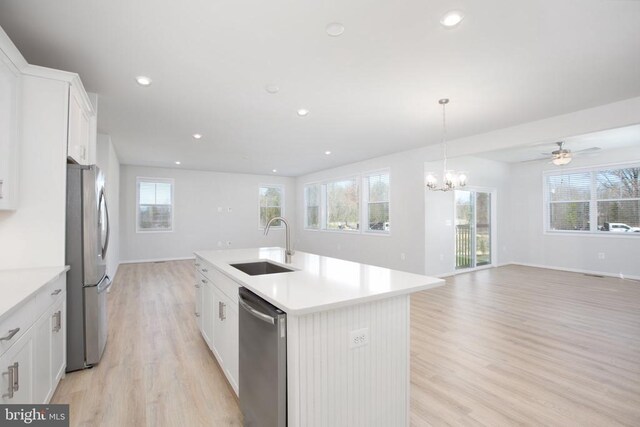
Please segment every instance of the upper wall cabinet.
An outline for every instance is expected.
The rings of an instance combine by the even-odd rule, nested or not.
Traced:
[[[0,210],[11,210],[17,208],[18,184],[18,139],[20,90],[21,74],[0,46]]]
[[[68,158],[79,164],[85,165],[89,164],[89,156],[91,143],[96,144],[91,139],[95,132],[92,132],[91,127],[96,122],[92,120],[93,113],[89,104],[87,105],[88,99],[84,89],[78,87],[72,83],[70,86],[69,95],[68,130],[68,143],[67,152]]]

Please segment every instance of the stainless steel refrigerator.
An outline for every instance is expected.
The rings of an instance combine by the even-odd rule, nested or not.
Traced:
[[[109,240],[109,218],[104,186],[104,177],[96,165],[86,166],[69,164],[67,170],[66,242],[66,264],[71,267],[67,275],[67,372],[86,368],[98,363],[105,349],[107,337],[106,291],[111,284],[110,280],[106,273],[106,256]]]

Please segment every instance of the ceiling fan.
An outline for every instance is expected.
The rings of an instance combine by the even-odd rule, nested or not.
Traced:
[[[557,149],[549,153],[540,153],[545,157],[526,161],[524,162],[533,161],[538,161],[548,159],[550,158],[550,163],[559,166],[565,165],[569,163],[573,160],[574,155],[581,154],[579,155],[595,152],[602,149],[599,147],[592,147],[585,149],[574,151],[564,148],[564,141],[559,141],[554,143],[557,145]]]

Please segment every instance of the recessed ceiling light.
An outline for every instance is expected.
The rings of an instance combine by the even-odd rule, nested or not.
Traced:
[[[278,86],[273,84],[270,84],[265,86],[265,90],[269,93],[271,94],[275,94],[279,92],[279,88]]]
[[[463,20],[464,16],[461,11],[450,11],[445,14],[440,21],[441,24],[446,27],[449,28],[455,27],[457,25]]]
[[[176,166],[177,165],[180,165],[182,163],[179,161],[175,161]]]
[[[139,85],[143,86],[147,86],[151,85],[152,81],[151,78],[150,78],[146,76],[138,76],[136,77],[136,81]]]
[[[196,133],[192,135],[194,139],[198,140],[202,138],[202,134]]]
[[[337,37],[343,34],[345,29],[344,25],[340,23],[335,22],[333,23],[329,23],[326,27],[326,31],[328,35],[333,37]]]
[[[331,153],[331,151],[327,150],[326,152],[325,150],[325,155],[330,155]]]
[[[298,115],[302,117],[307,116],[309,114],[309,110],[305,109],[298,109],[297,112]]]
[[[273,173],[277,173],[277,169],[273,169],[272,171]]]

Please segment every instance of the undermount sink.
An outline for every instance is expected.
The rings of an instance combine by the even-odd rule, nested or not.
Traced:
[[[246,263],[230,264],[233,267],[251,276],[260,275],[280,273],[291,272],[295,270],[288,268],[266,261],[261,261],[259,262],[250,262]]]

